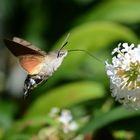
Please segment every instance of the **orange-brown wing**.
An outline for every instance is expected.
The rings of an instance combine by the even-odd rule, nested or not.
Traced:
[[[37,74],[38,74],[42,65],[41,65],[44,60],[44,57],[38,55],[34,56],[36,55],[26,55],[24,56],[20,56],[19,59],[20,64],[23,68],[24,69],[28,72],[28,74],[32,75]]]
[[[38,55],[43,56],[47,54],[43,51],[37,48],[29,42],[26,41],[20,38],[16,37],[14,37],[13,40],[5,39],[4,38],[4,42],[9,50],[16,56],[19,57],[17,56],[28,55],[30,54],[31,55]]]

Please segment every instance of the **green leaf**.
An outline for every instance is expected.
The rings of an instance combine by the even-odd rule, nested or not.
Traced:
[[[104,96],[104,91],[103,87],[99,84],[94,82],[85,81],[83,82],[78,82],[65,85],[62,86],[52,90],[53,91],[46,92],[34,102],[28,110],[25,116],[26,117],[30,117],[40,115],[44,115],[50,111],[52,109],[50,108],[57,107],[62,108],[69,107],[80,102],[85,101],[91,99],[95,99],[100,98]]]
[[[31,136],[29,136],[25,134],[16,134],[10,137],[8,137],[8,140],[31,140]],[[6,139],[5,138],[5,140],[6,140]]]
[[[90,22],[92,23],[87,23],[77,27],[71,30],[70,33],[71,33],[68,42],[69,42],[67,46],[66,45],[66,49],[77,49],[77,48],[86,50],[93,54],[98,51],[102,51],[103,55],[106,49],[113,43],[119,40],[123,40],[129,42],[137,43],[138,39],[136,35],[128,28],[119,24],[116,24],[112,22]],[[68,78],[77,77],[80,75],[84,75],[86,72],[81,67],[87,68],[87,62],[86,64],[82,63],[87,59],[91,58],[91,60],[93,60],[90,65],[96,66],[94,65],[94,61],[98,61],[94,59],[93,59],[83,52],[72,52],[68,54],[68,55],[64,60],[64,61],[61,66],[54,74],[52,78],[47,82],[46,87],[46,88],[49,87],[54,84],[59,80]],[[100,56],[95,56],[103,61],[103,63],[98,62],[98,66],[101,68],[102,66],[102,72],[104,69],[104,61],[103,57],[99,55]],[[65,34],[60,40],[54,47],[54,49],[60,47],[66,36]],[[97,73],[97,75],[101,75],[103,81],[105,79],[105,75],[101,73]],[[97,66],[96,68],[95,66],[96,71],[99,71]],[[107,55],[105,60],[108,59]],[[113,47],[116,47],[117,43],[116,45]]]
[[[122,40],[130,42],[137,43],[138,41],[138,39],[136,35],[128,28],[119,24],[118,24],[111,22],[92,22],[81,25],[75,28],[70,31],[71,34],[68,41],[69,43],[66,49],[77,49],[75,48],[83,49],[87,50],[94,53],[94,52],[107,48],[110,44],[119,40]],[[63,69],[61,68],[62,74],[64,70],[69,70],[76,71],[73,69],[81,64],[78,62],[84,62],[82,61],[86,58],[84,57],[90,57],[82,53],[72,54],[73,53],[69,54],[66,58],[64,64],[60,67],[64,67]],[[67,36],[63,36],[59,42],[54,46],[54,48],[58,47],[64,40],[64,38]]]
[[[134,0],[136,1],[129,1],[131,0],[124,1],[120,1],[116,0],[118,1],[107,1],[98,5],[95,7],[94,7],[89,11],[77,20],[76,23],[80,24],[84,22],[95,21],[100,20],[105,21],[107,20],[120,22],[125,23],[138,23],[140,20],[140,1]]]
[[[132,111],[125,109],[127,108],[122,107],[118,107],[116,108],[104,113],[100,113],[100,116],[99,114],[94,116],[79,132],[81,133],[94,132],[99,129],[105,126],[106,125],[107,125],[118,120],[129,118],[134,116],[138,116],[140,115],[140,111]]]
[[[7,130],[4,135],[3,137],[5,140],[9,139],[8,140],[12,137],[23,135],[24,137],[24,134],[32,135],[38,132],[38,131],[41,127],[45,125],[50,125],[51,123],[51,125],[55,123],[54,120],[46,115],[42,116],[42,115],[38,116],[33,116],[29,119],[30,118],[22,119],[21,119],[15,122],[10,129]]]

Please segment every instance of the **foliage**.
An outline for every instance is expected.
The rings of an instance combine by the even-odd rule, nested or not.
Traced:
[[[82,0],[62,1],[42,1],[24,0],[19,2],[18,0],[13,1],[3,0],[1,3],[3,7],[1,10],[2,28],[1,34],[4,36],[19,36],[28,40],[45,50],[55,50],[59,49],[67,34],[70,33],[70,35],[66,49],[82,49],[86,50],[92,54],[93,58],[83,52],[70,52],[60,67],[54,74],[45,84],[34,90],[28,99],[24,100],[18,97],[19,94],[22,94],[20,89],[19,91],[15,90],[13,95],[11,88],[6,88],[9,80],[9,76],[12,72],[13,56],[10,56],[1,44],[1,49],[4,55],[1,55],[0,80],[0,97],[0,138],[4,140],[17,140],[21,139],[26,140],[31,139],[36,140],[36,135],[42,130],[47,128],[48,134],[51,130],[50,127],[51,125],[55,127],[54,123],[48,116],[49,111],[54,107],[58,107],[62,109],[66,108],[71,110],[75,119],[79,122],[80,126],[79,130],[75,134],[75,138],[91,140],[92,139],[114,139],[118,140],[123,139],[139,139],[140,137],[138,134],[139,128],[138,126],[140,113],[139,111],[131,111],[117,104],[110,95],[109,82],[106,75],[104,61],[110,58],[110,53],[113,48],[117,46],[118,42],[126,42],[138,44],[140,35],[139,33],[140,9],[140,1],[136,0],[114,0],[86,1]],[[18,80],[23,80],[16,77],[12,80],[11,84]],[[14,89],[17,89],[16,85]],[[46,140],[42,138],[41,140]]]

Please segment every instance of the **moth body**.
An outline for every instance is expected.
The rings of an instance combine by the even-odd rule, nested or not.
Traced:
[[[34,72],[34,74],[30,75],[28,75],[25,81],[24,86],[24,94],[26,97],[29,92],[30,92],[36,87],[44,81],[46,81],[57,69],[61,64],[64,58],[67,54],[67,52],[68,51],[64,50],[61,52],[59,52],[64,54],[60,56],[58,56],[58,52],[54,53],[55,52],[52,52],[45,56],[43,61],[41,61],[43,62],[39,64],[38,69],[36,68]],[[36,74],[35,72],[36,70]]]
[[[25,40],[15,37],[11,40],[5,39],[4,41],[7,47],[19,60],[19,62],[23,69],[27,72],[27,76],[24,83],[24,95],[26,95],[27,96],[29,92],[30,92],[36,87],[44,81],[48,79],[58,68],[61,64],[63,60],[67,55],[67,50],[64,50],[60,49],[60,50],[56,52],[52,52],[48,53],[48,54],[41,50],[37,48],[30,43]]]
[[[36,75],[27,75],[27,76],[24,83],[24,97],[28,96],[29,93],[40,84],[45,80],[47,80],[47,76],[46,79],[44,76]]]

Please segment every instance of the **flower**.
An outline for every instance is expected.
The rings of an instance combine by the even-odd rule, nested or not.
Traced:
[[[59,118],[59,121],[64,124],[68,124],[72,119],[72,116],[70,111],[68,110],[62,110],[61,114]]]
[[[60,109],[55,107],[54,109],[53,107],[49,114],[50,116],[51,117],[57,121],[59,124],[60,122],[60,125],[64,133],[68,133],[74,131],[78,129],[78,125],[73,119],[73,117],[70,110],[66,109],[60,110]]]
[[[64,133],[66,133],[77,130],[78,126],[77,124],[73,119],[71,112],[68,110],[62,110],[61,114],[59,118],[59,120],[62,124]]]
[[[53,107],[50,112],[49,115],[50,117],[54,117],[57,116],[57,115],[60,111],[60,109],[56,107]]]
[[[110,79],[110,88],[112,91],[112,96],[118,101],[128,107],[128,106],[133,108],[138,109],[140,108],[140,46],[139,44],[136,48],[134,45],[135,44],[128,45],[128,43],[120,43],[117,48],[115,48],[112,52],[113,57],[112,60],[112,64],[110,64],[106,61],[105,63],[106,67],[106,71],[108,76]]]

